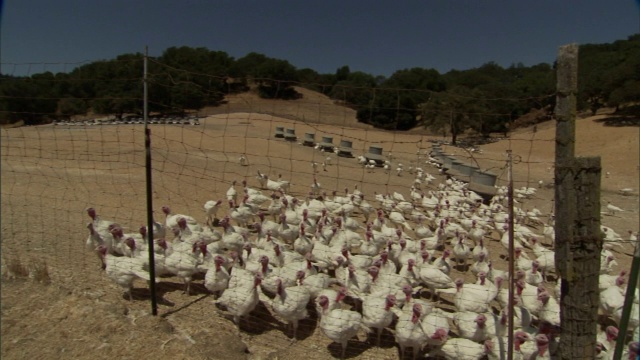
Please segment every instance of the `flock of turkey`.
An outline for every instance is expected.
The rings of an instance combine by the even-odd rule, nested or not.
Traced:
[[[304,197],[291,196],[290,183],[281,178],[274,180],[258,171],[259,188],[233,182],[224,199],[207,201],[204,205],[206,220],[202,223],[192,216],[174,213],[166,205],[162,209],[166,217],[163,223],[156,223],[153,230],[156,277],[176,277],[184,284],[186,293],[190,294],[192,279],[204,279],[204,286],[217,297],[215,301],[238,324],[262,302],[276,318],[289,325],[288,334],[295,342],[299,322],[315,313],[321,333],[341,345],[344,359],[348,341],[361,332],[373,333],[372,346],[379,346],[382,332],[391,331],[399,347],[401,358],[410,347],[414,359],[423,351],[427,357],[451,359],[500,359],[506,350],[508,307],[508,283],[512,275],[516,285],[514,343],[516,359],[548,359],[554,352],[560,335],[559,284],[555,271],[553,245],[553,217],[538,210],[515,209],[515,274],[506,272],[506,261],[497,262],[488,252],[508,247],[508,217],[506,205],[506,188],[501,188],[488,204],[462,182],[450,178],[436,185],[435,178],[417,166],[412,172],[410,193],[376,194],[370,198],[357,188],[328,196],[315,177]],[[87,248],[96,254],[107,276],[130,293],[136,278],[149,281],[148,230],[144,225],[135,233],[125,233],[122,226],[97,216],[95,209],[89,208]],[[609,323],[598,324],[599,332],[597,348],[599,360],[612,358],[618,332],[626,288],[626,270],[615,274],[616,258],[614,248],[624,239],[611,228],[603,226],[605,245],[602,253],[600,310]],[[629,326],[634,339],[638,339],[638,296],[637,292]],[[515,190],[521,207],[537,191],[534,187]],[[638,353],[638,341],[627,344],[625,358],[635,358]],[[629,240],[635,241],[637,234],[629,230]],[[473,277],[478,281],[464,282]]]

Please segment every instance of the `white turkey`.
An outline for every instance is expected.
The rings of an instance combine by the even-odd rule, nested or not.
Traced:
[[[544,334],[538,334],[535,337],[536,348],[537,346],[536,352],[528,359],[535,359],[539,360],[546,359],[552,359],[549,350],[549,341],[548,337]]]
[[[454,288],[457,286],[448,275],[444,273],[436,267],[428,264],[420,267],[420,272],[419,274],[421,283],[425,285],[430,289],[431,293],[431,298],[432,300],[436,299],[438,295],[437,291],[441,289],[447,289]]]
[[[185,285],[185,293],[189,295],[190,293],[190,286],[193,275],[199,272],[198,266],[203,262],[202,256],[207,256],[207,252],[206,243],[202,242],[197,242],[192,245],[188,243],[182,243],[181,246],[173,245],[173,251],[165,258],[165,266],[168,271],[182,280]]]
[[[245,196],[241,204],[237,206],[235,202],[231,200],[229,202],[229,213],[228,217],[234,220],[239,227],[247,228],[249,223],[249,222],[253,222],[254,218],[258,212],[258,209],[247,204],[246,202],[249,197]]]
[[[479,261],[481,255],[484,255],[484,258],[487,259],[489,258],[489,253],[488,249],[484,244],[484,240],[481,238],[477,241],[477,245],[473,248],[472,253],[473,258],[475,261]]]
[[[599,290],[602,291],[614,286],[621,287],[625,284],[627,271],[622,269],[618,275],[614,275],[604,274],[599,275]]]
[[[209,291],[214,293],[218,298],[222,292],[227,289],[229,282],[230,275],[226,269],[222,266],[225,262],[225,259],[219,255],[214,256],[214,266],[208,269],[204,281],[204,285]]]
[[[538,300],[542,303],[538,311],[538,320],[545,322],[554,327],[560,327],[560,307],[558,303],[555,298],[551,297],[547,291],[542,291],[538,296]]]
[[[394,311],[393,311],[396,304],[396,298],[394,294],[390,294],[385,297],[374,295],[369,295],[365,296],[362,306],[363,324],[370,329],[376,329],[377,346],[380,346],[382,330],[390,325],[394,319],[395,315]]]
[[[105,241],[100,234],[95,231],[93,223],[88,223],[87,228],[90,233],[85,243],[86,249],[90,251],[95,252],[101,264],[102,269],[104,269],[106,265],[105,266],[104,260],[98,249],[99,246],[101,245],[105,246]],[[108,253],[108,247],[107,250]]]
[[[310,299],[310,294],[307,288],[303,286],[295,286],[285,287],[281,279],[276,279],[276,294],[274,299],[265,299],[271,306],[276,315],[292,326],[293,330],[293,341],[297,340],[298,321],[308,317],[307,311],[306,307]],[[304,273],[298,274],[298,276],[303,277]]]
[[[485,314],[480,314],[468,311],[462,312],[455,312],[452,319],[458,330],[460,337],[476,342],[482,342],[496,335],[496,327],[494,317],[491,313]]]
[[[394,225],[399,226],[404,226],[407,230],[412,231],[412,227],[411,226],[404,217],[404,216],[401,212],[397,211],[394,210],[389,213],[388,217],[389,219]]]
[[[316,299],[323,290],[328,289],[332,285],[337,283],[336,279],[335,279],[324,273],[319,273],[308,275],[302,270],[298,270],[297,273],[298,285],[305,287],[309,291],[310,297],[312,300]]]
[[[238,286],[232,287],[224,291],[218,299],[214,301],[217,304],[223,305],[226,309],[233,317],[233,320],[239,329],[241,317],[245,316],[255,309],[259,301],[258,287],[260,286],[262,279],[262,274],[254,274],[253,283],[249,283],[245,281],[241,282]]]
[[[611,203],[609,200],[607,203],[607,208],[610,215],[615,215],[616,212],[624,212],[624,210],[619,207],[612,204]]]
[[[133,257],[117,257],[107,253],[107,246],[102,245],[98,246],[98,250],[102,257],[105,265],[104,271],[110,279],[120,286],[126,289],[130,301],[133,301],[133,297],[132,293],[133,287],[133,282],[137,279],[142,279],[148,281],[150,281],[149,273],[143,269],[143,263],[140,258]]]
[[[318,297],[318,303],[322,310],[322,317],[320,321],[320,329],[328,338],[335,342],[340,343],[342,348],[341,359],[345,357],[348,340],[357,335],[358,331],[363,330],[368,332],[369,330],[362,322],[362,315],[357,312],[348,310],[338,309],[329,310],[329,301],[326,296],[322,295]]]
[[[422,320],[426,316],[424,313],[421,305],[416,303],[411,307],[411,311],[403,311],[399,316],[395,329],[395,338],[400,348],[400,357],[404,359],[404,354],[407,347],[412,348],[412,359],[416,359],[419,352],[427,342],[427,335],[423,329]]]
[[[330,311],[334,309],[342,308],[343,301],[347,296],[347,290],[345,287],[341,287],[336,290],[331,288],[327,288],[319,291],[314,301],[314,306],[318,317],[318,321],[320,321],[323,312],[323,308],[320,303],[320,297],[322,296],[326,297],[328,302],[326,311]]]
[[[298,238],[293,242],[293,247],[294,251],[298,252],[299,254],[304,255],[310,252],[313,248],[313,242],[311,238],[306,234],[306,228],[304,224],[301,224],[300,226]]]
[[[458,241],[453,248],[453,253],[455,258],[456,266],[458,268],[461,264],[463,270],[466,270],[467,259],[471,254],[471,249],[466,243],[465,245],[463,236],[459,236]]]
[[[487,340],[483,345],[464,338],[453,338],[447,340],[442,346],[429,352],[429,357],[441,357],[447,360],[477,360],[484,359],[491,351],[492,343]]]
[[[322,187],[320,183],[317,180],[316,176],[313,177],[313,182],[310,187],[310,194],[312,194],[314,196],[318,196],[320,195],[322,191]]]
[[[618,328],[614,326],[607,326],[604,331],[598,331],[597,336],[597,342],[603,346],[604,350],[609,351],[613,351],[615,348],[616,342],[619,332]]]
[[[266,174],[262,174],[258,169],[257,173],[258,173],[257,177],[256,177],[260,184],[262,189],[267,189],[273,191],[278,192],[284,195],[287,193],[290,185],[288,182],[281,180],[276,181],[272,180]]]
[[[243,246],[246,241],[242,234],[238,232],[237,233],[229,222],[229,218],[225,216],[220,222],[220,224],[223,228],[223,232],[221,240],[224,248],[230,251],[235,251],[242,254]]]
[[[198,223],[196,219],[191,216],[182,214],[173,214],[169,206],[163,206],[162,210],[166,217],[165,223],[165,227],[169,232],[173,229],[179,228],[178,223],[178,218],[183,218],[185,219],[190,230],[195,231],[201,231],[203,230],[199,223]]]
[[[426,343],[431,346],[441,346],[448,339],[449,327],[448,317],[444,315],[442,310],[436,308],[422,319],[422,327],[427,337],[426,339]]]
[[[465,284],[463,279],[460,278],[455,281],[456,288],[454,298],[454,303],[458,311],[470,311],[478,313],[484,313],[488,311],[490,302],[495,298],[495,293],[490,289],[484,286],[475,284]],[[451,293],[450,289],[444,289],[439,292],[444,292]]]
[[[222,201],[220,200],[215,201],[213,200],[208,200],[204,205],[204,210],[207,216],[206,225],[211,226],[213,226],[214,221],[217,219],[217,214],[220,208]]]
[[[437,258],[433,261],[432,265],[441,271],[446,274],[449,274],[451,270],[451,265],[449,261],[450,256],[452,252],[448,249],[446,249],[441,256]]]
[[[105,240],[110,236],[110,229],[115,226],[121,226],[117,224],[117,223],[103,219],[99,216],[94,208],[91,207],[86,209],[88,216],[92,219],[91,223],[94,230],[96,232]],[[111,249],[108,250],[111,251]]]
[[[235,203],[239,202],[238,201],[238,190],[236,190],[236,182],[234,179],[231,183],[231,185],[227,191],[225,196],[227,197],[227,201],[232,201]]]
[[[489,273],[490,269],[489,264],[486,260],[485,254],[481,252],[477,260],[471,265],[470,269],[473,274],[477,276],[480,272],[484,272],[485,274]]]

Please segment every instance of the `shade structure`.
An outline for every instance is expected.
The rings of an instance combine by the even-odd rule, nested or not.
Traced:
[[[303,145],[308,146],[315,146],[315,134],[313,133],[305,133],[305,135],[303,141]]]
[[[353,154],[352,141],[348,140],[341,140],[340,144],[338,147],[338,156],[347,157],[353,157]]]
[[[377,162],[378,163],[384,162],[383,152],[383,148],[377,145],[373,145],[369,147],[369,151],[364,155],[367,160],[373,160]]]
[[[471,177],[471,182],[491,187],[495,186],[496,181],[497,179],[497,175],[493,173],[486,171],[475,170],[472,174]]]
[[[285,130],[284,136],[285,140],[294,141],[298,138],[297,137],[295,134],[295,129],[289,128]]]
[[[333,151],[335,147],[335,144],[333,144],[333,138],[328,136],[323,136],[322,139],[322,141],[318,144],[323,150],[328,151]]]

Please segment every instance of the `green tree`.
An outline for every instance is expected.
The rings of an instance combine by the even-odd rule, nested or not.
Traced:
[[[356,115],[360,122],[368,123],[385,129],[408,130],[416,126],[419,114],[419,105],[428,100],[432,92],[445,90],[446,85],[439,73],[435,69],[412,68],[397,71],[376,89],[369,106],[360,108]]]
[[[82,99],[71,97],[64,97],[66,98],[61,98],[58,102],[57,114],[62,118],[69,120],[72,116],[77,115],[83,115],[87,113],[88,109],[88,105],[84,99]]]
[[[437,92],[433,93],[429,100],[421,105],[421,121],[423,126],[439,133],[451,135],[451,144],[456,145],[458,136],[468,129],[482,129],[483,116],[481,112],[481,95],[478,90],[473,90],[464,86],[457,86],[445,92]]]

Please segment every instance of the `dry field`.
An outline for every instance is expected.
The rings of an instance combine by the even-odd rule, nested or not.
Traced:
[[[143,282],[136,282],[133,303],[124,296],[121,288],[110,281],[100,270],[96,256],[83,248],[87,236],[85,207],[94,206],[103,218],[119,222],[131,233],[145,222],[144,132],[141,125],[93,126],[46,126],[2,129],[2,251],[1,354],[4,359],[100,358],[261,359],[327,359],[340,354],[340,349],[320,332],[313,317],[300,323],[299,342],[291,343],[283,331],[284,327],[265,307],[260,305],[238,332],[232,322],[215,306],[200,279],[195,280],[195,294],[186,296],[178,279],[164,277],[159,284],[159,317],[150,316],[149,292]],[[378,131],[354,122],[353,111],[330,106],[324,97],[284,106],[239,98],[232,99],[223,113],[203,118],[200,126],[152,125],[153,206],[171,205],[175,213],[190,214],[204,222],[203,203],[208,200],[222,198],[232,180],[246,179],[251,187],[257,187],[256,170],[291,180],[294,196],[305,196],[312,181],[311,161],[323,162],[325,155],[311,148],[272,138],[276,126],[293,127],[300,139],[307,132],[333,136],[336,144],[342,139],[351,139],[357,156],[372,144],[380,144],[407,168],[418,160],[416,151],[430,148],[432,138],[421,135]],[[602,156],[602,205],[608,200],[626,211],[614,215],[604,214],[601,221],[626,238],[628,230],[638,231],[639,132],[637,127],[605,127],[595,117],[578,120],[576,154]],[[506,184],[506,150],[510,148],[519,162],[514,167],[515,187],[552,183],[554,148],[554,122],[512,132],[510,138],[481,147],[482,153],[472,155],[480,165],[500,175],[499,184]],[[368,173],[354,159],[333,157],[334,163],[316,176],[324,189],[341,191],[358,185],[373,204],[373,193],[400,192],[408,196],[412,175],[385,174],[380,168]],[[399,358],[391,332],[385,332],[381,349],[362,335],[349,342],[348,358],[375,359]],[[535,206],[548,215],[552,207],[553,189],[544,185],[534,198],[518,205],[529,209]],[[619,268],[629,267],[632,247],[628,243],[618,254]],[[46,263],[48,276],[41,271],[21,273],[17,259],[27,268]],[[498,241],[490,242],[493,260],[499,263],[504,252]],[[471,155],[460,149],[445,146],[446,150],[464,157]],[[239,154],[246,154],[250,166],[238,165]],[[632,196],[621,196],[619,189],[633,188]],[[421,164],[426,171],[436,175],[436,169]],[[49,285],[39,281],[50,278]],[[472,276],[456,272],[455,276]]]

